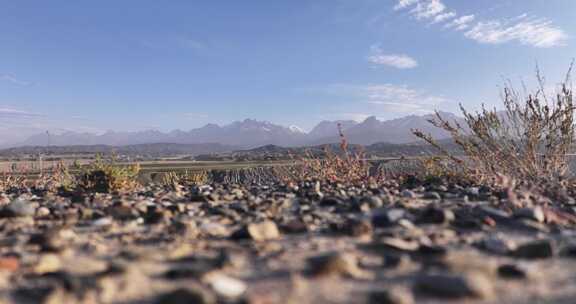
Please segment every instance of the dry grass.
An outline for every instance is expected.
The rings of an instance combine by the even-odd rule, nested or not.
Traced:
[[[100,156],[95,161],[85,168],[80,175],[78,183],[78,188],[84,191],[89,192],[107,193],[112,192],[124,192],[134,190],[140,186],[136,180],[141,167],[138,164],[123,166],[115,164],[114,160],[108,161],[104,161]]]
[[[363,151],[359,150],[352,152],[349,151],[347,140],[343,132],[341,125],[339,123],[338,128],[340,139],[340,153],[335,153],[328,147],[324,148],[323,155],[319,156],[315,156],[308,151],[304,157],[296,160],[299,164],[290,168],[278,168],[277,173],[282,180],[291,182],[305,180],[351,183],[372,183],[378,180],[379,176],[372,175],[370,171],[371,165],[366,159]]]
[[[165,173],[162,177],[162,185],[163,185],[172,189],[178,189],[182,186],[195,185],[199,185],[207,183],[209,179],[207,172],[203,171],[197,172],[192,172],[187,170],[183,172],[171,172]]]
[[[458,156],[448,151],[440,145],[429,135],[417,130],[413,130],[414,134],[439,149],[448,165],[459,168],[462,173],[480,182],[494,181],[498,176],[504,176],[516,180],[530,182],[560,180],[566,177],[568,166],[567,154],[571,152],[574,139],[574,115],[573,93],[570,84],[571,67],[559,91],[552,97],[546,96],[544,78],[537,71],[538,88],[533,93],[521,94],[508,83],[502,93],[504,110],[488,109],[483,106],[481,111],[474,113],[469,112],[461,106],[462,113],[464,117],[465,125],[446,120],[437,112],[435,118],[429,121],[435,126],[449,132],[454,143],[464,152],[464,156]]]
[[[16,175],[3,172],[0,176],[0,192],[5,192],[10,190],[11,189],[21,189],[26,186],[26,178],[23,176]]]

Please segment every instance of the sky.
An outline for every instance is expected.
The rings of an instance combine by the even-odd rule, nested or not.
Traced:
[[[17,133],[72,130],[85,132],[190,129],[210,123],[224,124],[249,118],[296,126],[309,130],[321,120],[355,119],[359,121],[373,115],[383,120],[414,114],[425,114],[435,110],[457,112],[459,102],[469,109],[476,109],[483,103],[491,106],[499,104],[499,91],[505,80],[533,87],[536,65],[541,69],[551,87],[562,79],[575,55],[576,0],[287,0],[283,1],[257,0],[101,0],[97,1],[47,0],[0,1],[0,135],[11,137]]]

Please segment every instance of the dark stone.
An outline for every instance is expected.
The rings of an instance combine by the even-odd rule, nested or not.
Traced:
[[[454,221],[455,217],[454,213],[452,211],[445,209],[436,208],[428,208],[420,215],[418,223],[429,224],[446,224]]]
[[[554,254],[554,248],[552,242],[549,240],[538,240],[532,242],[521,245],[514,251],[513,251],[512,255],[516,257],[530,259],[540,259],[552,257]]]
[[[389,227],[394,225],[401,219],[405,218],[406,212],[404,209],[394,208],[393,209],[375,210],[372,217],[372,224],[376,227]]]
[[[508,279],[523,279],[527,278],[527,275],[525,271],[521,269],[516,265],[512,264],[505,264],[498,267],[498,275],[503,278]]]
[[[334,197],[324,197],[320,202],[320,206],[325,207],[331,207],[340,205],[344,202],[338,198]]]
[[[280,226],[280,228],[283,233],[290,234],[295,234],[306,233],[308,232],[308,228],[306,224],[302,221],[297,219],[294,219]]]
[[[181,288],[168,292],[158,297],[154,303],[157,304],[207,304],[216,303],[214,296],[202,290],[190,288]]]
[[[368,303],[371,304],[410,304],[414,303],[414,299],[411,293],[407,291],[394,289],[388,290],[380,290],[372,292],[369,296]]]
[[[466,297],[485,298],[491,298],[494,292],[492,284],[487,278],[480,274],[476,273],[472,273],[468,275],[452,275],[446,274],[424,275],[418,277],[415,284],[415,288],[419,291],[430,295],[447,298],[462,298]]]

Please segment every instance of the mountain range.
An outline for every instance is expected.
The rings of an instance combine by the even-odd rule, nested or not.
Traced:
[[[425,115],[421,116],[412,115],[392,120],[380,120],[373,116],[368,118],[361,122],[349,120],[335,121],[322,121],[309,132],[305,132],[295,126],[283,126],[264,121],[247,119],[222,126],[211,124],[187,131],[177,130],[166,132],[151,130],[132,132],[117,132],[111,131],[101,134],[73,132],[66,132],[59,134],[40,133],[29,137],[21,142],[11,144],[10,146],[42,146],[101,145],[120,146],[159,143],[190,144],[200,144],[211,143],[242,148],[250,148],[267,145],[275,145],[288,147],[334,143],[339,141],[338,123],[340,124],[345,135],[350,143],[355,144],[368,145],[381,142],[395,144],[402,144],[417,141],[411,130],[416,128],[431,134],[436,138],[440,139],[449,137],[446,132],[431,125],[428,121],[433,115]],[[460,121],[462,119],[450,113],[440,113],[446,118]]]

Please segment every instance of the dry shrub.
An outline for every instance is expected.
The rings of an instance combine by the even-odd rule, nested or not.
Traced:
[[[5,192],[11,189],[21,189],[26,187],[27,182],[27,178],[23,175],[16,175],[13,173],[9,174],[5,172],[3,172],[0,176],[0,192]]]
[[[569,84],[572,65],[561,87],[553,98],[546,95],[543,76],[537,70],[538,89],[532,94],[521,94],[508,83],[502,93],[504,111],[482,107],[481,111],[472,114],[460,106],[464,118],[465,126],[456,121],[452,122],[445,119],[437,112],[435,118],[430,120],[433,125],[449,132],[453,141],[463,152],[465,156],[458,156],[448,151],[434,140],[431,136],[418,130],[412,130],[415,135],[436,147],[451,165],[460,168],[462,173],[480,182],[494,181],[497,176],[504,176],[521,181],[530,182],[538,182],[544,180],[560,180],[566,176],[568,167],[567,154],[571,151],[574,138],[573,95]]]
[[[139,187],[139,185],[136,179],[140,170],[139,164],[129,165],[120,165],[115,163],[114,158],[110,161],[104,161],[99,155],[95,161],[87,166],[80,175],[78,186],[81,190],[89,192],[109,193],[112,192],[122,192],[131,191]]]
[[[42,172],[40,176],[34,183],[34,187],[44,189],[50,192],[56,192],[60,191],[69,192],[74,190],[77,185],[78,181],[76,176],[71,173],[68,166],[64,162],[60,161],[52,168],[50,172]]]
[[[194,185],[198,185],[207,183],[209,179],[208,173],[204,171],[196,172],[185,170],[186,171],[173,172],[169,172],[164,174],[162,178],[162,185],[174,189],[178,189],[182,186]]]
[[[319,156],[315,156],[308,150],[304,158],[297,160],[298,164],[288,169],[284,168],[277,168],[276,172],[282,180],[289,181],[308,180],[349,183],[365,183],[372,182],[377,178],[370,175],[370,164],[365,158],[365,154],[361,149],[350,153],[347,140],[343,133],[341,125],[338,123],[338,130],[340,138],[340,153],[334,153],[328,146],[324,147],[323,155]]]

